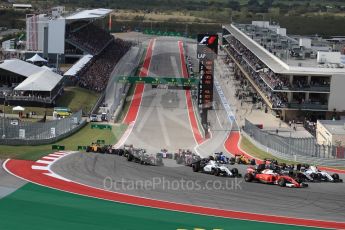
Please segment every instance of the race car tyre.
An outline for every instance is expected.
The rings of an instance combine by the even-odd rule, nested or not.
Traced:
[[[332,182],[344,182],[342,181],[344,180],[340,179],[339,174],[335,173],[330,176],[335,180]]]
[[[116,149],[118,150],[114,153],[120,156],[122,156],[124,154],[124,150],[122,149]]]
[[[281,187],[285,187],[286,185],[286,180],[284,178],[280,178],[278,181],[278,185]]]
[[[311,173],[310,176],[313,180],[315,182],[317,182],[321,180],[320,175],[315,173]]]
[[[235,162],[238,164],[242,163],[241,162],[239,158],[236,158]]]
[[[334,180],[339,180],[339,175],[336,173],[335,173],[331,175]]]
[[[256,165],[256,163],[255,159],[251,159],[250,164],[252,165]]]
[[[192,164],[193,173],[194,172],[198,172],[200,169],[200,163],[196,163]]]
[[[217,169],[213,168],[211,170],[211,175],[216,175],[216,170]]]
[[[301,169],[302,164],[301,166],[301,164],[297,164],[296,169],[298,171],[302,170]]]
[[[253,174],[249,173],[246,173],[244,177],[244,180],[247,182],[251,182],[255,179],[254,178]]]
[[[239,175],[239,172],[237,168],[232,168],[234,169],[231,169],[232,176],[234,176],[235,177]]]
[[[216,168],[215,170],[215,174],[213,175],[217,176],[220,176],[221,172],[219,168]]]
[[[88,147],[87,145],[86,152],[90,152],[91,149],[89,145]]]
[[[177,157],[176,160],[177,165],[178,164],[182,164],[183,162],[183,158],[181,157]]]
[[[130,161],[132,161],[134,157],[133,156],[132,154],[128,154],[127,156],[127,160]]]
[[[229,162],[231,165],[235,164],[236,160],[234,157],[231,157]]]

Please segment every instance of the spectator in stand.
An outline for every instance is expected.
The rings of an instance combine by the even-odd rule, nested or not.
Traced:
[[[79,86],[92,90],[99,92],[103,91],[106,87],[111,73],[117,63],[121,58],[131,47],[131,43],[118,39],[116,39],[107,46],[105,50],[98,55],[93,57],[93,58],[87,65],[76,74],[79,76],[78,82]]]
[[[274,107],[279,108],[287,106],[287,99],[285,95],[281,93],[277,92],[273,92],[272,88],[273,89],[281,89],[284,87],[289,87],[285,84],[289,81],[281,81],[279,77],[270,70],[267,73],[266,69],[268,69],[263,62],[256,57],[251,51],[247,49],[244,45],[234,38],[232,38],[230,44],[227,49],[246,71],[249,75],[256,83],[260,89],[264,92],[266,96],[271,102]]]
[[[111,34],[97,26],[92,24],[88,24],[80,29],[73,32],[68,33],[67,37],[73,42],[77,43],[79,46],[85,49],[92,54],[95,55],[101,52],[113,38]]]

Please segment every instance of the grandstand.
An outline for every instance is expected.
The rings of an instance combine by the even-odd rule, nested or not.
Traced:
[[[232,24],[223,26],[223,47],[232,63],[235,63],[235,74],[242,77],[248,81],[262,98],[268,107],[274,110],[285,120],[304,121],[305,118],[312,119],[329,119],[335,116],[338,117],[345,114],[345,102],[343,99],[343,92],[345,84],[345,80],[344,55],[342,55],[344,43],[335,45],[334,40],[330,41],[317,37],[286,36],[286,29],[276,25],[272,25],[268,22],[262,21],[255,21],[250,24]]]
[[[99,92],[103,91],[107,84],[109,77],[117,62],[129,49],[132,44],[114,38],[107,30],[108,17],[112,10],[107,9],[94,9],[92,10],[84,10],[69,14],[62,12],[55,14],[55,17],[43,15],[33,16],[27,19],[27,50],[39,49],[44,53],[46,52],[53,60],[58,54],[62,62],[69,63],[73,63],[73,65],[65,74],[71,82],[82,87]],[[46,37],[41,38],[34,33],[38,30],[37,35],[42,35],[42,31],[45,31]],[[61,33],[57,36],[52,31],[60,31]],[[40,29],[42,23],[47,27]]]
[[[113,38],[107,30],[108,17],[112,10],[105,9],[82,10],[70,13],[64,11],[63,6],[62,8],[57,10],[53,7],[51,14],[27,15],[26,22],[26,49],[27,53],[33,52],[43,54],[43,56],[53,62],[58,56],[61,62],[73,63],[84,55],[88,54],[93,55],[99,54],[113,39]]]
[[[68,13],[64,11],[64,7],[56,7],[52,9],[51,14],[27,15],[26,22],[26,37],[25,50],[17,50],[20,55],[16,55],[17,59],[6,60],[0,66],[0,78],[2,85],[1,90],[0,101],[7,101],[12,105],[16,105],[20,104],[27,105],[54,105],[57,97],[63,93],[63,84],[67,82],[85,88],[102,93],[108,82],[110,75],[118,61],[131,48],[131,43],[125,42],[112,36],[107,29],[108,17],[112,10],[104,9],[80,10],[76,12]],[[63,77],[49,70],[45,67],[41,68],[18,59],[26,60],[35,54],[42,56],[48,61],[47,65],[56,66],[57,71],[60,63],[71,64],[71,68],[65,73]],[[14,57],[11,55],[6,55],[6,57]],[[13,49],[8,51],[13,53]]]

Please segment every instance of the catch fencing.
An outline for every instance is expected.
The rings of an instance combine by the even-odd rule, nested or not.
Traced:
[[[292,160],[298,156],[317,158],[330,159],[345,159],[344,154],[344,147],[333,146],[329,145],[319,145],[314,137],[302,138],[297,138],[293,137],[293,130],[290,137],[280,136],[276,134],[270,133],[262,129],[257,126],[246,120],[243,130],[248,136],[267,148],[284,155],[289,157]]]
[[[86,120],[82,120],[82,110],[81,110],[69,116],[69,117],[57,120],[42,122],[34,122],[22,121],[18,119],[10,118],[0,118],[0,144],[7,145],[34,145],[47,144],[52,143],[68,136],[77,131],[86,124]]]

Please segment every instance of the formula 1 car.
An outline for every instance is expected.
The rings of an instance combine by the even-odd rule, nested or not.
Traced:
[[[162,150],[155,155],[159,156],[158,155],[163,158],[171,159],[173,158],[173,154],[171,152],[170,154],[168,150],[163,148],[164,149],[160,149]]]
[[[316,166],[310,166],[310,167],[306,169],[301,171],[305,177],[308,181],[325,182],[332,182],[336,183],[343,182],[342,178],[341,180],[338,174],[336,173],[330,175],[330,174],[324,171],[319,170]]]
[[[220,164],[219,163],[215,161],[213,157],[209,157],[211,158],[204,158],[192,164],[192,168],[194,172],[201,172],[214,175],[217,176],[239,177],[243,176],[239,173],[237,168],[235,168],[231,169],[231,170],[224,165]]]
[[[104,153],[106,152],[107,148],[107,146],[101,146],[100,144],[96,143],[92,143],[92,144],[86,147],[86,152]]]
[[[131,150],[126,153],[126,157],[128,161],[132,161],[138,163],[146,165],[155,165],[155,161],[154,157],[147,154],[145,149],[136,148],[132,148]]]
[[[267,169],[265,164],[259,164],[256,169],[252,167],[247,168],[247,172],[244,177],[244,178],[246,182],[251,182],[255,181],[267,184],[273,184],[278,185],[282,187],[292,187],[297,188],[308,187],[308,184],[305,183],[296,178],[296,179],[290,176],[281,174],[273,169]]]
[[[230,162],[230,158],[225,156],[223,153],[224,152],[220,152],[218,153],[214,153],[215,157],[215,161],[219,162],[217,163],[225,164],[229,164]]]
[[[194,153],[193,153],[189,150],[187,150],[179,149],[178,153],[175,153],[174,155],[174,159],[175,159],[177,164],[183,164],[187,166],[192,166],[193,163],[198,161],[201,160],[200,156],[199,156]]]

